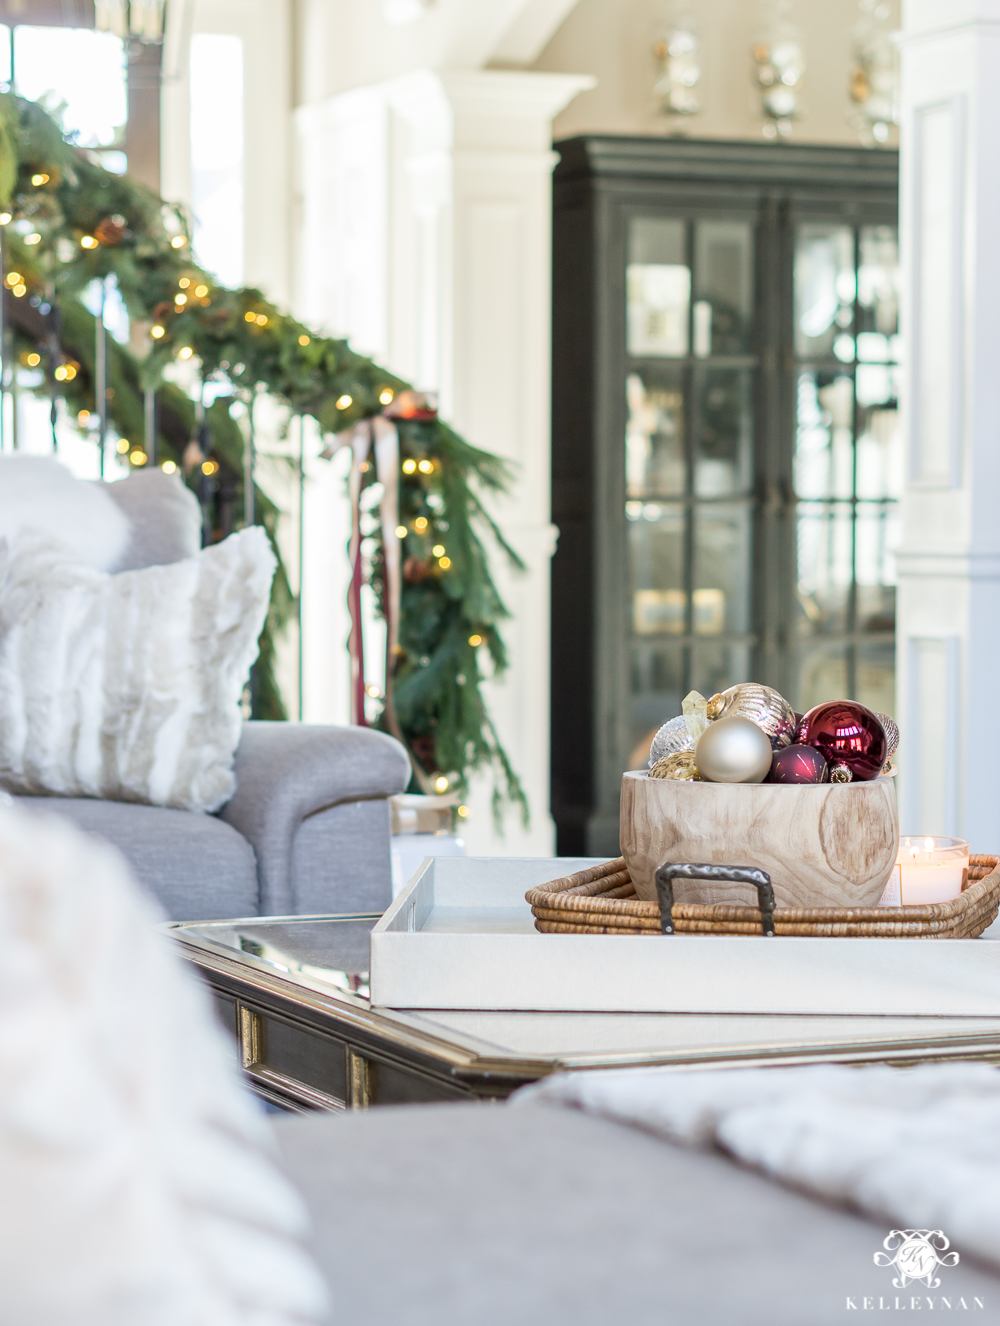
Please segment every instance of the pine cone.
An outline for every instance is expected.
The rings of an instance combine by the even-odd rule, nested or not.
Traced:
[[[125,218],[119,215],[104,217],[95,228],[94,235],[103,246],[115,246],[121,243],[127,232],[127,224]]]

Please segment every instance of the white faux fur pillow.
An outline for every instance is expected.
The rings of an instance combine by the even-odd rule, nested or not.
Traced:
[[[68,561],[65,549],[33,531],[23,531],[5,552],[0,544],[0,786],[21,793],[95,797],[206,811],[221,808],[234,791],[233,759],[241,728],[240,700],[266,614],[275,559],[263,529],[254,526],[180,563],[111,575]]]
[[[0,1302],[0,1322],[37,1326],[314,1326],[325,1317],[326,1290],[302,1243],[308,1221],[302,1201],[273,1161],[274,1146],[266,1119],[237,1080],[234,1048],[213,1018],[206,993],[156,930],[157,912],[134,888],[118,853],[56,816],[0,805]]]
[[[66,556],[99,570],[110,571],[119,564],[128,546],[132,532],[128,516],[109,491],[110,486],[78,479],[54,457],[10,453],[0,456],[0,537],[11,542],[23,530],[32,529],[63,545]]]

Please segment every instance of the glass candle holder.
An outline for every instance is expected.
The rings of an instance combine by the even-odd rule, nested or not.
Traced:
[[[969,857],[969,843],[949,836],[901,836],[897,858],[900,904],[904,906],[921,906],[950,900],[960,896],[968,877]]]

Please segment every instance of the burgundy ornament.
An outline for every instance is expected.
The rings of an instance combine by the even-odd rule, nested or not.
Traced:
[[[823,703],[808,711],[796,728],[795,741],[816,748],[831,765],[844,764],[856,781],[869,781],[880,775],[887,758],[887,740],[882,724],[871,710],[854,701],[838,700]]]
[[[826,781],[828,776],[828,769],[826,761],[818,750],[812,746],[801,744],[792,744],[776,752],[772,758],[771,769],[766,781],[781,784],[817,784]]]

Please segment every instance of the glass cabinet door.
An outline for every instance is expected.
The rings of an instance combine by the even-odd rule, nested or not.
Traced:
[[[880,710],[893,709],[895,570],[901,476],[898,395],[897,274],[898,154],[891,150],[829,146],[585,135],[559,143],[553,195],[552,512],[560,534],[552,565],[551,805],[561,855],[618,855],[623,770],[645,767],[651,737],[693,687],[707,695],[745,679],[775,685],[800,711],[823,699],[852,695]]]
[[[794,271],[794,349],[796,384],[796,427],[793,482],[797,508],[797,572],[794,644],[795,707],[803,710],[827,698],[848,695],[877,710],[894,712],[895,552],[900,532],[898,509],[902,486],[902,448],[897,411],[899,363],[898,312],[898,259],[895,227],[803,223],[796,228]]]
[[[694,219],[637,214],[628,222],[627,255],[625,498],[630,609],[630,767],[642,766],[652,733],[668,717],[679,712],[682,696],[694,686],[707,695],[750,676],[754,639],[752,589],[754,518],[754,223],[750,218]]]

